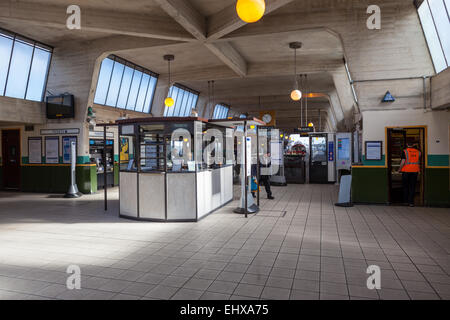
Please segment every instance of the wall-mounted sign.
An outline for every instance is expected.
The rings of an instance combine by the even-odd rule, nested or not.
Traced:
[[[333,162],[334,160],[334,143],[333,141],[329,141],[328,144],[328,160],[329,162]]]
[[[63,137],[62,140],[63,161],[65,164],[71,163],[71,159],[72,155],[71,156],[72,150],[71,145],[72,141],[74,141],[76,145],[76,151],[77,149],[77,137]]]
[[[383,99],[382,100],[383,103],[390,102],[394,102],[395,100],[395,99],[389,91],[387,91]]]
[[[378,160],[378,161],[382,160],[382,141],[366,141],[365,146],[365,159],[368,160]]]
[[[28,140],[28,162],[31,164],[41,164],[42,162],[42,138],[40,137],[30,137]]]
[[[94,138],[103,138],[104,136],[104,132],[102,131],[90,131],[89,133],[89,137]],[[106,135],[109,138],[114,138],[114,133],[112,132],[107,132]]]
[[[133,135],[134,133],[134,125],[126,125],[121,127],[121,134],[124,135]]]
[[[40,131],[41,135],[54,135],[71,134],[78,134],[80,133],[80,129],[78,128],[74,128],[70,129],[41,129]]]
[[[298,128],[294,129],[294,132],[297,133],[313,133],[314,131],[314,127],[300,127],[302,128]]]
[[[348,138],[339,138],[338,141],[338,149],[337,147],[338,160],[350,160],[351,152],[351,148],[350,139]]]
[[[120,162],[128,162],[129,160],[129,138],[125,137],[121,137],[120,140]]]
[[[59,162],[59,137],[46,137],[45,140],[45,151],[46,163],[51,164],[58,164]]]

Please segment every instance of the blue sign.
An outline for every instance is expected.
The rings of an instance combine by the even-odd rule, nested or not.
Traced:
[[[395,100],[395,99],[389,91],[387,91],[382,101],[383,102],[394,102]]]
[[[334,160],[334,142],[332,141],[331,140],[328,144],[328,160],[329,162],[333,162]]]

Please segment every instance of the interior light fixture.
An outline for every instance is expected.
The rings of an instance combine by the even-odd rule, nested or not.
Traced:
[[[169,89],[170,90],[171,84],[171,78],[170,63],[175,59],[174,55],[166,55],[162,58],[164,58],[164,60],[168,61],[168,85]],[[168,96],[165,100],[164,102],[166,107],[172,107],[175,103],[174,99],[172,97]],[[170,91],[169,91],[169,92],[170,95]]]
[[[294,88],[291,92],[291,99],[294,101],[299,101],[302,97],[302,93],[299,89],[297,75],[297,66],[296,59],[297,53],[296,55],[297,49],[298,49],[302,47],[302,43],[300,42],[291,42],[288,46],[292,49],[294,49]]]
[[[309,122],[308,125],[308,127],[314,127],[314,124],[311,122]]]
[[[238,0],[236,4],[236,10],[239,17],[243,21],[247,23],[253,23],[259,21],[263,16],[265,12],[265,0]]]

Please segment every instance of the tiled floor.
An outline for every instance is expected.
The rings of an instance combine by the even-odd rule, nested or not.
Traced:
[[[75,200],[69,200],[47,195],[15,193],[0,193],[0,299],[450,299],[450,210],[446,208],[419,208],[376,206],[334,207],[337,187],[329,185],[292,185],[287,187],[274,188],[275,201],[261,200],[262,212],[248,218],[232,213],[237,200],[197,223],[147,223],[124,220],[117,217],[117,189],[110,191],[110,210],[104,214],[102,193]],[[81,269],[81,290],[67,290],[66,285],[67,275],[66,270],[69,265],[78,265]],[[369,290],[366,285],[368,264],[381,267],[381,290]]]

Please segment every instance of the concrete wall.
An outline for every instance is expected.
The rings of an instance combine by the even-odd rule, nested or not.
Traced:
[[[428,154],[433,155],[449,155],[449,134],[450,112],[445,110],[441,111],[429,111],[425,112],[422,110],[387,110],[385,111],[367,111],[363,112],[363,143],[366,141],[383,141],[383,145],[386,146],[385,135],[385,127],[420,126],[427,126],[427,146]]]
[[[432,78],[431,81],[431,104],[433,109],[446,108],[450,108],[450,67]]]

